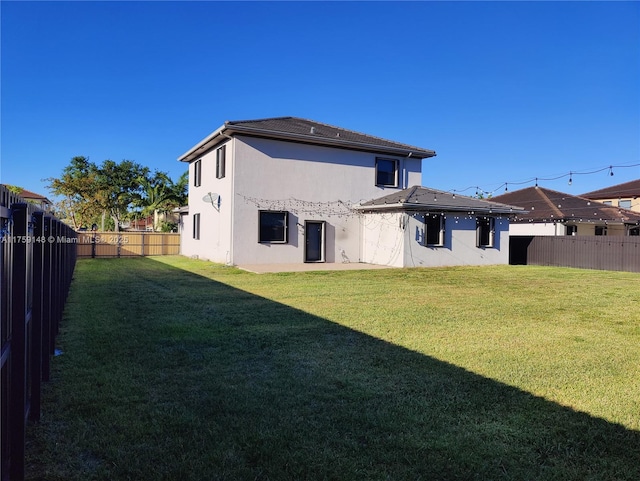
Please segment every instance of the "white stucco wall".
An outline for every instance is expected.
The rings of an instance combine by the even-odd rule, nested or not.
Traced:
[[[551,223],[512,223],[509,228],[510,235],[519,236],[517,235],[534,236],[565,236],[567,231],[567,226],[562,223]],[[577,223],[577,231],[576,235],[595,235],[596,226],[607,226],[607,236],[615,236],[626,235],[626,230],[624,226],[620,224],[613,224],[609,223],[608,225],[603,222],[594,223],[594,222]]]
[[[181,237],[182,249],[182,254],[221,263],[229,263],[231,258],[231,222],[233,205],[232,200],[232,176],[234,165],[234,140],[226,142],[225,177],[220,179],[216,179],[216,152],[219,147],[209,151],[201,157],[201,186],[194,186],[194,162],[189,163],[189,211],[184,220],[184,229]],[[193,215],[200,212],[200,240],[193,239]],[[220,196],[220,206],[214,205],[202,199],[209,194],[216,194]]]
[[[348,208],[354,204],[373,199],[413,185],[420,185],[422,160],[242,136],[237,136],[226,143],[226,174],[224,179],[216,179],[215,171],[217,146],[201,156],[201,186],[194,186],[194,162],[189,163],[189,213],[184,218],[181,254],[222,263],[239,264],[268,263],[304,263],[305,234],[304,229],[305,221],[325,221],[325,262],[361,261],[362,253],[360,216]],[[263,244],[258,242],[259,210],[283,210],[289,212],[289,241],[285,244]],[[399,184],[397,188],[375,186],[375,163],[377,157],[398,159],[399,163]],[[218,194],[221,200],[219,209],[201,200],[209,193]],[[193,239],[193,217],[200,213],[200,240]]]
[[[451,213],[445,214],[445,230],[444,245],[440,247],[424,246],[424,227],[422,215],[410,215],[402,213],[395,214],[367,214],[363,216],[363,262],[400,267],[433,267],[440,266],[508,264],[509,238],[509,222],[507,218],[495,217],[495,230],[494,247],[476,248],[476,217]]]
[[[385,195],[421,182],[421,160],[331,148],[243,136],[235,138],[234,203],[232,260],[233,264],[272,263],[304,263],[304,221],[326,221],[326,262],[361,261],[360,217],[349,211],[348,206]],[[258,215],[259,210],[283,210],[289,212],[289,242],[285,244],[262,244],[258,242]],[[382,188],[375,185],[375,157],[399,159],[401,175],[399,188]]]
[[[509,231],[511,235],[542,236],[566,235],[566,228],[563,224],[557,223],[549,222],[547,223],[511,223],[509,227]]]

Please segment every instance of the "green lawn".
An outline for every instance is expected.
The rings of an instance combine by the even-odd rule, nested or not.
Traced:
[[[62,354],[54,359],[52,381],[45,386],[42,423],[28,427],[27,478],[33,480],[610,480],[640,480],[640,275],[628,273],[522,266],[474,267],[268,274],[258,275],[180,256],[151,258],[79,260],[58,341]]]

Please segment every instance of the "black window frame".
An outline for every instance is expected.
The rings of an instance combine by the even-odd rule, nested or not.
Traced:
[[[577,234],[578,226],[575,224],[570,224],[566,226],[566,235],[571,236],[576,236]]]
[[[271,210],[259,210],[258,229],[258,242],[262,244],[288,244],[289,240],[289,211]],[[281,226],[282,232],[281,236],[269,235],[269,231],[273,234],[279,230],[279,226],[274,224],[273,220],[269,223],[265,223],[270,216],[273,219],[276,215],[281,217],[279,220],[284,224]]]
[[[476,247],[481,248],[495,248],[495,218],[488,216],[476,218]]]
[[[225,177],[226,163],[226,144],[217,149],[216,154],[216,179],[220,179]]]
[[[445,214],[437,213],[424,214],[424,228],[425,232],[424,237],[424,245],[430,247],[440,247],[444,246],[445,230]],[[432,236],[438,237],[435,243]],[[433,233],[435,229],[436,234]]]
[[[202,177],[201,168],[201,159],[199,159],[194,162],[194,187],[198,187],[201,186]]]
[[[193,229],[192,236],[193,234],[193,239],[198,240],[200,239],[200,213],[196,213],[194,214],[193,215]]]
[[[379,157],[377,157],[375,164],[375,185],[381,187],[399,187],[399,177],[400,163],[398,159]],[[388,162],[393,164],[392,173],[380,170],[382,165]],[[381,178],[382,174],[387,176],[392,175],[393,177],[393,182],[387,182],[386,179]]]
[[[606,225],[602,226],[603,225],[596,225],[594,229],[594,235],[599,236],[607,236],[608,234],[607,230],[608,230]]]

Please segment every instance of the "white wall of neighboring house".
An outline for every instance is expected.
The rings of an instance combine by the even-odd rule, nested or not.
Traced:
[[[360,217],[347,209],[351,205],[379,197],[421,182],[421,160],[261,138],[237,136],[227,142],[225,179],[215,179],[216,147],[202,156],[202,186],[193,187],[193,174],[194,162],[190,162],[189,214],[185,219],[182,254],[218,262],[235,264],[278,263],[304,263],[305,221],[325,221],[326,262],[361,261]],[[263,244],[258,242],[259,210],[289,211],[289,241],[285,244]],[[394,158],[399,161],[400,180],[398,188],[382,188],[375,185],[375,157]],[[219,211],[201,200],[209,192],[219,194],[221,199]],[[201,214],[200,240],[192,238],[193,216],[196,212]]]
[[[436,247],[426,246],[424,242],[424,218],[422,214],[410,215],[403,213],[384,214],[378,213],[368,213],[363,216],[362,224],[363,240],[363,262],[399,267],[428,267],[462,265],[481,265],[508,264],[509,228],[509,220],[505,217],[495,217],[494,247],[476,247],[476,217],[457,213],[449,213],[445,215],[445,224],[444,245]]]
[[[525,236],[547,236],[566,235],[566,227],[560,223],[547,222],[543,223],[541,222],[537,223],[531,222],[524,223],[511,223],[509,229],[510,234],[516,236],[522,235]]]
[[[539,222],[533,222],[529,223],[511,223],[509,229],[510,236],[564,236],[567,232],[567,225],[560,222],[556,223],[549,222],[545,223]],[[591,236],[595,235],[596,226],[606,226],[607,236],[625,236],[627,231],[624,225],[619,224],[586,222],[581,223],[576,223],[577,227],[576,235],[587,235]]]

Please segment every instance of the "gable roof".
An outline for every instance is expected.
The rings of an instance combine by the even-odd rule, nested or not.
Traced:
[[[639,179],[619,184],[605,188],[596,190],[583,194],[582,197],[593,199],[629,198],[633,198],[640,197],[640,179]]]
[[[523,206],[529,212],[516,215],[515,222],[542,222],[565,221],[588,222],[602,221],[628,223],[637,224],[640,220],[640,214],[626,209],[606,205],[590,199],[540,187],[530,187],[496,196],[491,199],[497,201],[511,203]]]
[[[36,193],[29,191],[25,189],[22,189],[22,190],[18,195],[23,198],[43,202],[43,203],[52,205],[53,203],[46,197]]]
[[[231,136],[240,134],[303,143],[372,152],[387,153],[391,155],[410,156],[421,159],[436,156],[435,151],[397,142],[310,120],[294,117],[277,117],[253,120],[227,121],[223,125],[184,154],[177,159],[181,161],[188,162],[196,159],[204,153]]]
[[[415,186],[360,204],[356,209],[369,212],[398,210],[423,211],[480,213],[501,214],[511,214],[524,212],[524,208],[492,201],[463,196],[427,187]]]
[[[18,196],[25,200],[30,201],[37,201],[37,202],[49,205],[53,205],[53,202],[44,196],[25,189],[21,188],[20,192],[17,193],[17,197]],[[1,185],[6,188],[10,186],[7,184],[0,184]]]

